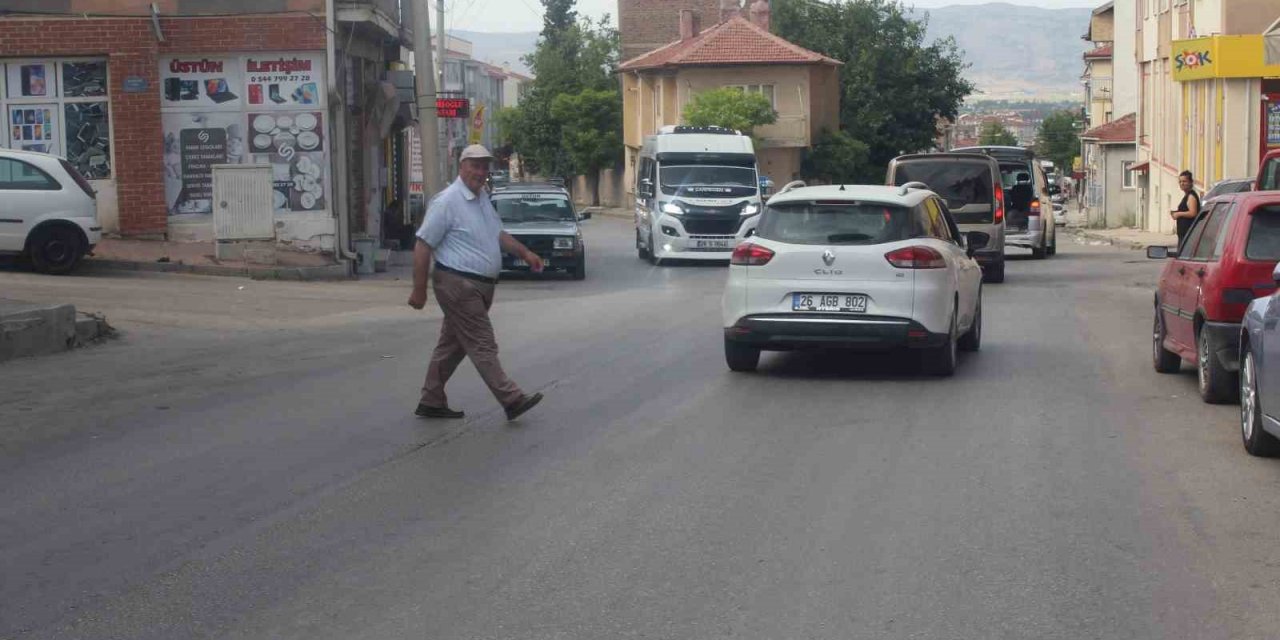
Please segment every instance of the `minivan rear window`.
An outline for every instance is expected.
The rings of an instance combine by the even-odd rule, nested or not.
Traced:
[[[811,202],[789,202],[767,207],[757,228],[757,235],[762,238],[795,244],[869,245],[898,241],[911,237],[910,213],[908,209],[898,206],[868,203],[815,201]]]
[[[1248,239],[1246,246],[1246,258],[1251,260],[1272,261],[1280,261],[1280,205],[1263,206],[1254,211],[1250,224]]]
[[[931,161],[921,160],[900,163],[895,169],[894,180],[898,186],[914,181],[922,182],[946,201],[948,207],[959,224],[975,224],[990,223],[994,220],[993,183],[989,165],[984,162],[960,162],[948,160]]]

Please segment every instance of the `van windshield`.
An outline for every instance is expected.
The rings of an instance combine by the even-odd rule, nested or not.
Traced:
[[[903,240],[911,237],[910,215],[908,209],[891,205],[850,202],[814,202],[792,202],[766,207],[757,229],[757,235],[766,239],[795,244],[856,245],[871,245]]]
[[[757,194],[759,187],[754,168],[707,165],[663,165],[660,169],[660,186],[664,194],[694,197],[715,198],[741,197]]]

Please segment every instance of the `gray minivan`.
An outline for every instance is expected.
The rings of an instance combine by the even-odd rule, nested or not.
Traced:
[[[962,233],[980,232],[989,238],[984,246],[974,248],[976,259],[982,267],[984,282],[1003,283],[1005,270],[1005,206],[999,163],[993,158],[981,155],[953,153],[899,155],[888,166],[887,184],[899,186],[912,182],[920,182],[943,198]]]

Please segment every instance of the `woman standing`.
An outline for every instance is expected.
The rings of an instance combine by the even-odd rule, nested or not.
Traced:
[[[1193,174],[1189,171],[1183,171],[1179,176],[1179,185],[1185,195],[1176,209],[1170,212],[1177,225],[1178,247],[1181,248],[1194,220],[1200,212],[1200,198],[1194,189]]]

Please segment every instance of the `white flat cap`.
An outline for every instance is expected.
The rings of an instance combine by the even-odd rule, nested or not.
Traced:
[[[478,144],[474,144],[466,147],[461,153],[460,160],[477,159],[492,159],[493,155],[483,146]]]

